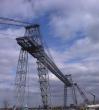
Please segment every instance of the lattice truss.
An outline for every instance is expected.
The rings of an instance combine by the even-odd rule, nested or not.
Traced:
[[[26,81],[27,77],[28,61],[28,54],[29,52],[25,50],[22,48],[21,48],[19,57],[17,69],[16,76],[15,84],[16,86],[16,106],[23,108],[25,105],[25,95]],[[48,108],[48,104],[49,106],[48,102],[49,82],[48,74],[48,70],[38,59],[37,62],[38,67],[37,67],[39,79],[41,93],[43,106],[44,108]],[[26,27],[26,31],[24,36],[32,40],[33,41],[39,42],[37,43],[40,45],[42,46],[39,46],[40,49],[37,55],[40,55],[40,52],[44,51],[42,44],[42,42],[40,38],[40,34],[38,26],[33,26],[35,27]],[[31,46],[31,44],[28,44],[27,40],[23,40],[22,42],[27,49],[31,47],[33,49]],[[34,50],[33,56],[34,55],[36,54],[34,53],[38,50]]]

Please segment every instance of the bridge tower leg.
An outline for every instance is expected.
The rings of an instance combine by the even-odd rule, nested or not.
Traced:
[[[43,107],[44,109],[48,109],[49,107],[49,102],[48,104],[49,101],[48,100],[49,96],[48,98],[49,94],[49,79],[48,70],[41,62],[37,61],[38,68],[38,72],[40,87],[41,92]]]
[[[18,62],[16,76],[15,83],[16,89],[15,87],[16,91],[15,89],[16,95],[16,105],[15,103],[16,107],[19,107],[21,110],[24,106],[25,94],[26,80],[27,71],[28,59],[28,55],[27,51],[26,51],[22,49],[20,51],[19,58]]]
[[[75,107],[76,105],[77,107],[77,102],[78,104],[77,99],[76,94],[77,96],[75,89],[75,85],[73,83],[72,88],[72,95]]]
[[[72,92],[72,97],[71,95],[73,102],[73,103],[76,107],[77,105],[77,99],[76,95],[75,86],[73,83],[72,76],[70,75],[65,75],[65,77],[73,84],[69,87],[66,87],[68,86],[64,85],[64,106],[65,110],[67,106],[68,94],[68,88],[70,88],[70,89]]]

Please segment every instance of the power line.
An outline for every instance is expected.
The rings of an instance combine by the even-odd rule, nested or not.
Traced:
[[[19,26],[25,26],[33,24],[31,23],[30,23],[18,20],[10,18],[8,18],[0,17],[0,24],[12,25]]]
[[[10,18],[8,18],[0,17],[0,20],[7,20],[17,22],[26,24],[30,24],[30,23],[18,20]]]

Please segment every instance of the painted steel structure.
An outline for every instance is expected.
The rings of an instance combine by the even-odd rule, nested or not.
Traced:
[[[81,95],[85,100],[86,103],[88,103],[88,100],[83,92],[79,87],[77,84],[72,83],[72,80],[69,80],[67,76],[64,75],[53,61],[46,53],[44,49],[42,40],[40,32],[40,26],[37,24],[35,24],[31,25],[31,23],[21,22],[21,21],[5,18],[1,18],[0,16],[0,24],[12,25],[16,26],[20,26],[25,27],[25,35],[22,37],[16,38],[17,42],[21,47],[21,51],[20,52],[18,64],[16,76],[16,91],[17,95],[16,98],[19,104],[18,105],[23,108],[24,98],[26,83],[27,66],[28,58],[28,53],[32,55],[33,57],[37,59],[38,63],[38,72],[40,85],[41,91],[42,100],[44,108],[47,108],[48,106],[48,78],[45,76],[49,75],[47,73],[47,68],[50,71],[64,83],[64,90],[66,93],[64,93],[65,97],[67,94],[67,89],[69,87],[71,87],[73,91],[72,91],[74,102],[75,100],[75,104],[77,104],[75,93],[74,86],[77,88]],[[66,102],[68,100],[64,98],[64,102]],[[65,103],[64,105],[66,106]]]
[[[18,63],[16,75],[15,83],[16,89],[15,87],[16,91],[14,92],[16,92],[15,96],[16,94],[16,106],[20,108],[23,108],[24,104],[25,96],[25,91],[26,83],[27,71],[28,67],[27,69],[28,65],[28,52],[22,49],[20,51]]]
[[[17,38],[16,37],[17,42],[22,48],[30,53],[30,54],[44,65],[56,76],[67,86],[72,86],[71,82],[70,82],[60,70],[52,60],[52,58],[51,60],[47,54],[46,54],[42,45],[42,42],[40,34],[37,35],[35,32],[35,30],[38,30],[39,32],[39,26],[38,24],[34,24],[36,25],[28,26],[26,28],[26,32],[29,33],[29,34],[23,37]]]
[[[38,24],[34,24],[36,25],[28,26],[27,25],[25,35],[26,36],[22,37],[16,39],[18,44],[22,47],[21,48],[29,53],[35,58],[36,58],[38,63],[37,62],[38,66],[38,72],[40,85],[41,93],[42,98],[43,106],[45,109],[48,109],[48,97],[49,95],[48,90],[49,86],[47,69],[48,69],[55,75],[64,83],[65,83],[66,86],[72,86],[71,82],[70,82],[58,68],[56,65],[45,52],[43,45],[42,38],[41,39],[40,29]]]
[[[45,109],[48,109],[50,104],[49,103],[49,91],[50,93],[49,89],[50,85],[49,87],[49,77],[48,70],[41,62],[37,61],[38,69],[37,67],[38,72],[39,80],[41,93],[43,106]]]
[[[77,106],[77,99],[76,94],[77,96],[74,83],[72,79],[72,76],[70,75],[65,75],[66,79],[67,77],[68,79],[72,84],[72,86],[69,86],[69,87],[65,85],[64,86],[64,108],[68,107],[67,106],[68,98],[68,90],[69,88],[72,92],[72,93],[71,97],[73,101],[73,105],[76,106]]]

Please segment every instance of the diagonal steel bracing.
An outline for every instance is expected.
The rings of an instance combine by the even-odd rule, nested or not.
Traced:
[[[22,49],[20,51],[18,63],[17,67],[16,78],[15,82],[16,88],[16,92],[15,90],[16,94],[16,107],[23,108],[24,105],[25,95],[26,79],[27,72],[28,58],[28,52]]]
[[[18,44],[23,48],[29,52],[32,56],[41,62],[42,62],[42,64],[46,66],[49,70],[50,71],[57,77],[67,86],[72,86],[71,82],[70,82],[60,70],[50,57],[48,56],[44,50],[42,43],[41,35],[40,34],[39,29],[39,25],[32,25],[34,26],[30,26],[26,27],[26,30],[29,34],[23,37],[18,38],[16,39]]]
[[[41,50],[43,52],[44,50],[40,34],[39,30],[39,26],[37,25],[33,25],[35,26],[33,26],[28,27],[27,25],[25,35],[27,39],[24,39],[26,40],[21,42],[23,42],[23,46],[24,46],[28,49],[25,51],[21,50],[19,58],[19,59],[18,67],[17,72],[18,70],[17,75],[18,73],[17,77],[19,77],[15,79],[19,80],[15,82],[19,83],[17,85],[17,103],[19,103],[20,107],[23,107],[25,90],[26,82],[27,66],[27,61],[26,57],[27,59],[26,55],[27,51],[30,52],[28,51],[33,51],[31,50],[38,52],[40,56],[41,51],[40,53]],[[43,105],[44,108],[48,108],[48,93],[49,89],[48,91],[49,87],[48,89],[49,82],[48,77],[48,70],[46,66],[38,60],[38,73],[40,85],[42,99]],[[35,43],[36,41],[35,46],[37,42],[38,43],[37,48],[39,49],[38,51],[35,47],[34,49],[30,43],[29,44],[27,38],[28,40],[28,37],[31,41],[35,41]],[[36,56],[36,53],[34,52],[34,56]],[[21,80],[17,79],[20,78],[21,78]],[[26,68],[23,67],[26,66]],[[21,86],[21,87],[19,86],[20,84]],[[28,44],[28,47],[27,45]],[[29,49],[30,48],[32,49]]]
[[[39,69],[38,68],[39,72],[38,70],[39,74],[39,78],[40,82],[41,92],[43,104],[45,107],[45,109],[48,105],[48,98],[47,100],[48,95],[47,92],[48,94],[47,89],[48,88],[47,85],[48,87],[47,83],[49,82],[45,81],[46,79],[47,78],[43,75],[45,73],[44,68],[46,68],[50,71],[62,81],[66,86],[71,87],[72,85],[71,83],[59,69],[55,63],[53,61],[46,53],[43,46],[42,39],[40,33],[39,25],[37,24],[29,26],[26,27],[26,32],[24,37],[21,37],[16,39],[18,44],[25,50],[29,52],[27,53],[29,53],[35,58],[36,58],[39,63],[38,67]],[[41,68],[43,65],[43,69]],[[44,72],[41,72],[42,70]],[[44,82],[42,81],[43,79],[44,81]],[[41,73],[42,73],[41,75],[40,73]]]
[[[49,81],[48,70],[41,62],[37,61],[38,68],[36,69],[38,69],[38,73],[40,86],[41,93],[42,99],[42,101],[44,109],[48,109],[49,105],[49,101],[48,103],[49,99],[48,101],[49,95]]]

